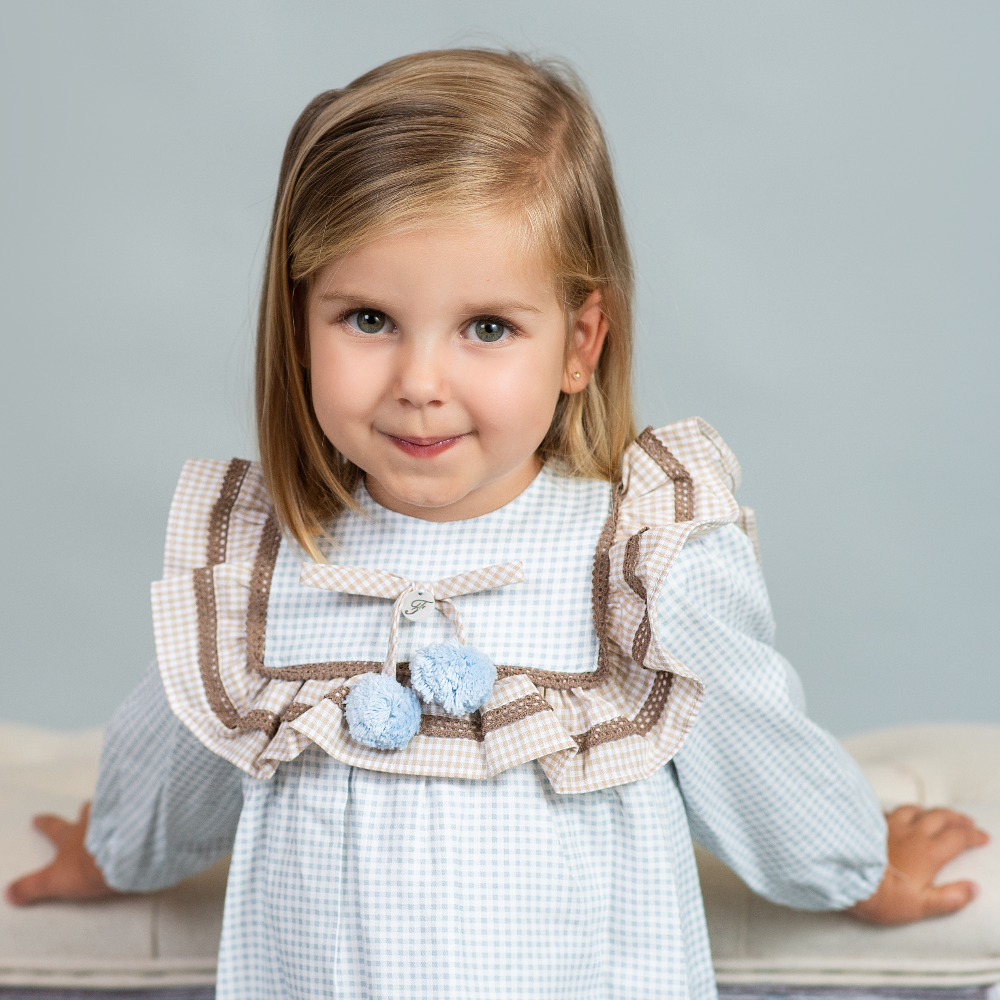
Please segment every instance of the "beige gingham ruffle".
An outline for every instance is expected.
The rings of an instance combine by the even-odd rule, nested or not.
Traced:
[[[353,679],[387,664],[346,661],[278,668],[265,668],[263,658],[268,592],[280,539],[259,466],[242,460],[223,462],[192,460],[185,464],[170,511],[163,578],[151,588],[157,655],[165,690],[174,712],[206,746],[257,778],[270,778],[280,761],[291,760],[313,743],[346,764],[402,774],[481,779],[536,758],[557,792],[576,794],[645,778],[673,756],[686,739],[704,697],[703,684],[659,642],[655,604],[675,558],[687,540],[735,522],[755,541],[752,512],[739,508],[732,496],[740,478],[738,462],[713,428],[697,417],[656,430],[647,429],[625,453],[622,483],[614,490],[612,510],[594,558],[594,622],[600,643],[599,668],[589,673],[559,673],[498,664],[498,681],[479,713],[455,719],[435,705],[424,705],[419,733],[402,750],[376,750],[352,740],[342,709]],[[403,580],[360,584],[385,590],[384,597],[399,598]],[[303,573],[323,577],[349,568],[306,564]],[[400,681],[408,681],[407,664],[395,665]]]

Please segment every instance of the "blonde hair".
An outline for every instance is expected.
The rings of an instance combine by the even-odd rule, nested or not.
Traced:
[[[343,88],[320,94],[305,108],[291,131],[282,161],[260,306],[256,358],[256,414],[262,466],[279,522],[316,559],[315,540],[327,522],[349,504],[362,472],[325,439],[312,409],[308,369],[304,366],[305,304],[312,278],[326,264],[376,235],[483,212],[521,213],[527,239],[551,264],[569,320],[593,290],[599,289],[609,332],[597,367],[584,391],[560,395],[549,430],[538,450],[541,458],[558,460],[570,475],[611,480],[619,476],[622,454],[635,435],[631,391],[633,277],[629,251],[608,151],[599,122],[579,81],[566,66],[485,50],[444,50],[415,54],[388,62]]]

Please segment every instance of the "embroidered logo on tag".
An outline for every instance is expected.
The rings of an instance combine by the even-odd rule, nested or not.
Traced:
[[[424,621],[430,618],[435,609],[434,596],[423,588],[411,588],[402,598],[400,609],[401,616],[409,621]]]

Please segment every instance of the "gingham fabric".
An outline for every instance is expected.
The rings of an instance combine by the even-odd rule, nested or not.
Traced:
[[[398,633],[401,616],[408,624],[427,619],[409,617],[404,605],[412,602],[414,594],[423,597],[429,611],[440,610],[455,630],[455,637],[464,645],[467,641],[467,633],[457,608],[451,598],[497,589],[511,584],[525,582],[522,562],[480,568],[436,581],[409,581],[393,573],[368,567],[309,563],[303,565],[299,580],[300,585],[358,596],[393,599],[387,652],[383,662],[383,673],[395,675],[398,649]]]
[[[344,763],[397,773],[481,779],[537,758],[558,793],[595,790],[647,777],[671,758],[686,738],[704,696],[701,680],[659,640],[654,606],[673,561],[686,541],[732,523],[753,526],[731,495],[740,473],[735,459],[713,429],[697,418],[642,434],[624,457],[622,491],[608,551],[610,586],[600,601],[605,639],[600,644],[591,624],[590,557],[610,504],[610,486],[567,479],[546,468],[520,497],[502,509],[471,521],[434,524],[385,511],[360,492],[361,512],[344,512],[331,526],[326,555],[342,575],[371,573],[395,594],[398,580],[423,581],[484,572],[484,566],[521,563],[526,571],[523,583],[456,596],[444,615],[401,631],[399,654],[451,635],[456,628],[504,667],[482,711],[458,729],[433,705],[425,706],[419,733],[401,750],[378,751],[353,741],[343,717],[343,700],[362,669],[395,669],[389,658],[397,637],[397,610],[381,600],[303,586],[303,573],[323,574],[286,541],[271,551],[260,468],[244,463],[188,463],[172,507],[164,579],[153,586],[154,633],[165,688],[174,710],[204,744],[255,777],[270,777],[280,762],[294,759],[311,741]],[[267,592],[257,629],[265,645],[262,661],[254,661],[251,613],[257,595]],[[193,542],[201,531],[209,538],[200,548]],[[670,463],[686,482],[674,484]],[[351,670],[330,673],[334,662]]]
[[[691,832],[769,899],[804,908],[840,908],[874,892],[884,867],[885,828],[878,805],[853,761],[791,703],[789,667],[770,645],[773,629],[766,592],[751,541],[732,524],[683,546],[657,604],[662,641],[706,681],[706,702],[687,743],[667,766],[643,781],[579,795],[557,795],[537,762],[479,781],[404,776],[350,767],[311,746],[268,781],[242,777],[246,800],[236,841],[220,955],[218,1000],[269,998],[600,998],[714,998],[715,990],[691,841]],[[105,872],[117,871],[117,888],[151,888],[166,883],[161,870],[188,875],[200,844],[205,865],[215,859],[221,820],[234,824],[241,773],[187,735],[178,721],[167,724],[162,688],[151,678],[111,722],[88,845]],[[140,795],[109,795],[108,789],[125,787],[115,772],[126,773]],[[213,799],[220,804],[220,822],[207,823]],[[142,724],[155,718],[152,746]],[[189,859],[186,868],[169,862],[177,854]],[[200,814],[184,804],[191,798],[202,804]]]
[[[662,648],[705,684],[705,703],[687,742],[668,764],[641,780],[581,794],[559,794],[541,761],[527,762],[480,780],[397,774],[351,766],[304,740],[294,758],[279,764],[271,781],[242,775],[245,802],[236,838],[220,955],[218,998],[427,997],[712,998],[716,992],[690,839],[692,833],[769,899],[804,908],[840,908],[873,893],[885,864],[885,826],[877,803],[853,761],[794,706],[788,692],[795,674],[772,648],[771,612],[752,541],[734,521],[680,544],[656,600],[654,625]],[[221,828],[234,822],[241,773],[165,718],[163,688],[148,680],[111,724],[88,846],[118,888],[153,888],[216,858]],[[538,538],[599,532],[606,505],[594,504],[587,526],[562,493]],[[378,523],[358,521],[359,540],[367,522],[373,548],[386,543]],[[511,534],[537,530],[533,512]],[[429,552],[441,549],[430,535],[423,544]],[[142,792],[125,796],[126,779]],[[595,484],[573,483],[582,493]]]
[[[683,805],[669,769],[644,781],[584,795],[556,795],[537,763],[522,765],[486,781],[406,777],[351,768],[313,749],[281,768],[271,782],[245,778],[245,803],[230,876],[217,985],[217,1000],[287,997],[471,998],[494,997],[588,1000],[645,997],[688,997],[692,978],[698,986],[694,996],[711,996],[709,951],[696,893],[684,903],[696,906],[695,934],[687,939],[682,920],[677,868],[690,876],[693,862],[690,840],[675,859],[667,830],[684,828]]]
[[[497,564],[521,562],[524,580],[495,590],[479,590],[454,598],[470,642],[489,653],[494,662],[544,670],[582,672],[596,668],[598,645],[593,628],[590,596],[592,556],[611,502],[608,482],[566,479],[545,467],[527,489],[508,505],[482,518],[444,523],[423,521],[387,510],[375,503],[361,487],[358,494],[360,513],[344,512],[321,547],[328,562],[344,567],[373,567],[393,572],[401,581],[430,581]],[[390,640],[391,602],[358,598],[343,588],[320,589],[301,585],[325,569],[305,562],[303,552],[283,538],[272,578],[264,663],[273,669],[329,660],[383,661]],[[452,638],[455,629],[437,613],[425,621],[401,623],[397,657],[404,662],[421,647]]]
[[[229,762],[207,750],[173,714],[164,693],[155,661],[147,670],[139,684],[114,715],[106,728],[97,787],[93,798],[87,834],[87,848],[96,857],[108,884],[123,891],[150,891],[170,886],[206,869],[230,853],[242,803],[240,773]]]

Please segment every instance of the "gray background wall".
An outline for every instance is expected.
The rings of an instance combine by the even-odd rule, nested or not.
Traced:
[[[60,2],[0,3],[0,317],[3,359],[0,717],[65,728],[103,723],[153,653],[147,586],[158,574],[166,509],[183,459],[254,454],[248,396],[252,318],[268,214],[285,134],[306,100],[397,54],[436,46],[491,44],[565,56],[579,66],[607,123],[639,268],[640,417],[655,425],[696,413],[714,423],[743,461],[742,501],[757,508],[781,650],[800,668],[814,717],[838,733],[923,719],[999,721],[997,431],[1000,6],[993,2],[752,2],[458,2]]]

